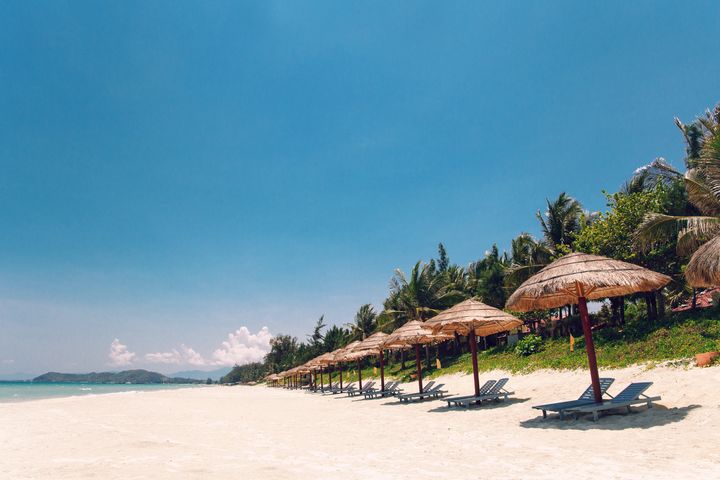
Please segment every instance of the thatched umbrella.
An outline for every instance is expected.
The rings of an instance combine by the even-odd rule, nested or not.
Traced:
[[[479,378],[477,356],[477,343],[476,336],[486,336],[514,329],[522,325],[523,321],[503,311],[473,299],[468,299],[440,313],[426,322],[435,332],[446,334],[457,333],[461,335],[467,335],[471,350],[474,381],[475,395],[479,396]]]
[[[339,368],[340,372],[340,386],[342,389],[342,363],[348,361],[347,355],[353,351],[361,342],[359,341],[354,341],[349,344],[335,353],[334,357],[337,362],[340,366]],[[360,371],[358,372],[359,378],[359,383],[361,389],[362,387],[362,380]]]
[[[602,401],[595,351],[587,307],[587,300],[592,300],[658,290],[671,282],[671,278],[636,265],[599,256],[580,253],[572,253],[553,262],[526,281],[511,295],[506,304],[507,308],[517,311],[554,308],[577,303],[579,307],[595,399],[598,403]]]
[[[368,356],[375,355],[379,355],[381,380],[381,390],[385,391],[384,384],[384,358],[382,345],[388,335],[382,332],[376,332],[361,342],[359,345],[346,355],[346,360],[358,360],[358,371],[360,371],[359,361]]]
[[[700,288],[715,287],[720,286],[720,237],[715,237],[698,248],[691,258],[685,271],[685,276],[689,284],[694,287]]]
[[[321,390],[323,393],[324,391],[323,372],[322,368],[328,366],[326,362],[331,360],[332,355],[330,352],[323,354],[310,361],[312,364],[319,368],[320,372]],[[328,369],[329,382],[329,386],[332,386],[331,379],[331,375]]]
[[[423,392],[420,353],[420,345],[425,344],[434,343],[452,338],[451,336],[443,334],[436,334],[426,323],[416,320],[414,320],[407,323],[390,334],[388,336],[383,343],[383,348],[392,349],[405,348],[409,346],[413,346],[415,351],[417,374],[419,389],[419,393]]]

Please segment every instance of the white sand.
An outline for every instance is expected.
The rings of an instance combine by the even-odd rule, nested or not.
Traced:
[[[605,416],[596,424],[589,420],[543,420],[530,405],[575,397],[589,384],[587,372],[544,372],[512,377],[509,387],[517,393],[512,402],[467,410],[445,410],[439,401],[399,406],[389,400],[355,401],[346,397],[327,397],[264,387],[223,387],[68,398],[0,405],[0,479],[47,478],[123,478],[238,478],[242,479],[313,478],[342,479],[421,478],[575,478],[720,478],[720,368],[632,368],[600,373],[618,379],[610,391],[617,391],[632,380],[655,381],[650,393],[663,395],[658,407],[625,416]],[[472,379],[468,376],[450,376],[442,379],[453,393],[465,394],[471,391]],[[497,373],[481,375],[483,379],[501,376]]]

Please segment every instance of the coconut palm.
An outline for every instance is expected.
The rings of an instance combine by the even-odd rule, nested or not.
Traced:
[[[510,261],[511,265],[506,269],[506,282],[512,290],[552,261],[553,257],[553,253],[545,243],[537,240],[528,233],[522,233],[511,241],[511,256]]]
[[[556,251],[563,245],[570,247],[574,239],[574,235],[580,230],[582,223],[583,212],[581,204],[573,198],[562,192],[555,201],[546,200],[547,204],[547,211],[543,214],[538,210],[536,216],[540,222],[545,242],[552,249]]]
[[[417,262],[411,272],[409,279],[400,269],[396,270],[394,275],[390,282],[390,294],[384,305],[385,309],[383,317],[385,321],[382,326],[384,330],[394,330],[410,320],[419,320],[423,321],[464,298],[463,293],[453,289],[446,280],[445,275],[439,274],[427,264]]]
[[[704,117],[699,119],[691,126],[685,126],[678,119],[676,122],[685,138],[687,155],[686,164],[688,168],[683,178],[689,201],[700,214],[672,215],[657,213],[648,214],[636,232],[636,239],[642,247],[649,248],[659,240],[677,234],[677,253],[684,256],[692,253],[702,244],[720,235],[720,105],[711,112],[709,110]],[[680,177],[679,172],[672,170]],[[703,133],[698,137],[698,131]]]
[[[372,334],[376,329],[376,324],[377,314],[371,304],[366,304],[361,306],[355,316],[353,323],[346,324],[350,332],[352,340],[363,340]]]

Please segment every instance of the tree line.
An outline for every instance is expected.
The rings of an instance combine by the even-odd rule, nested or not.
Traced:
[[[584,209],[580,201],[564,192],[546,202],[535,214],[541,236],[537,238],[527,232],[522,232],[510,241],[510,250],[502,253],[494,243],[483,257],[464,266],[452,263],[443,244],[439,244],[436,258],[417,262],[407,274],[398,268],[392,276],[388,293],[379,312],[370,304],[360,306],[352,322],[342,325],[328,325],[322,315],[304,340],[282,333],[271,340],[271,350],[261,363],[236,367],[226,378],[257,379],[268,373],[276,373],[304,363],[321,354],[342,347],[355,340],[361,340],[377,331],[391,332],[410,320],[425,320],[467,298],[474,297],[494,307],[504,308],[506,299],[522,282],[554,260],[574,251],[601,255],[637,264],[670,276],[673,282],[662,291],[623,298],[612,298],[596,316],[612,326],[622,325],[626,321],[627,309],[650,320],[662,317],[669,306],[694,301],[696,291],[688,286],[683,273],[691,255],[699,246],[720,234],[720,105],[687,125],[675,119],[685,144],[684,173],[676,169],[661,157],[638,169],[616,193],[603,192],[607,200],[607,209],[602,212],[590,212]],[[557,336],[577,331],[577,313],[571,305],[558,309],[520,314],[530,329],[542,336]]]

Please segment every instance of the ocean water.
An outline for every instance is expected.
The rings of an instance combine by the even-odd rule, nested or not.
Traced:
[[[105,384],[81,383],[41,383],[19,382],[0,382],[0,402],[14,402],[40,399],[112,393],[152,391],[185,388],[199,388],[203,385],[187,384]]]

